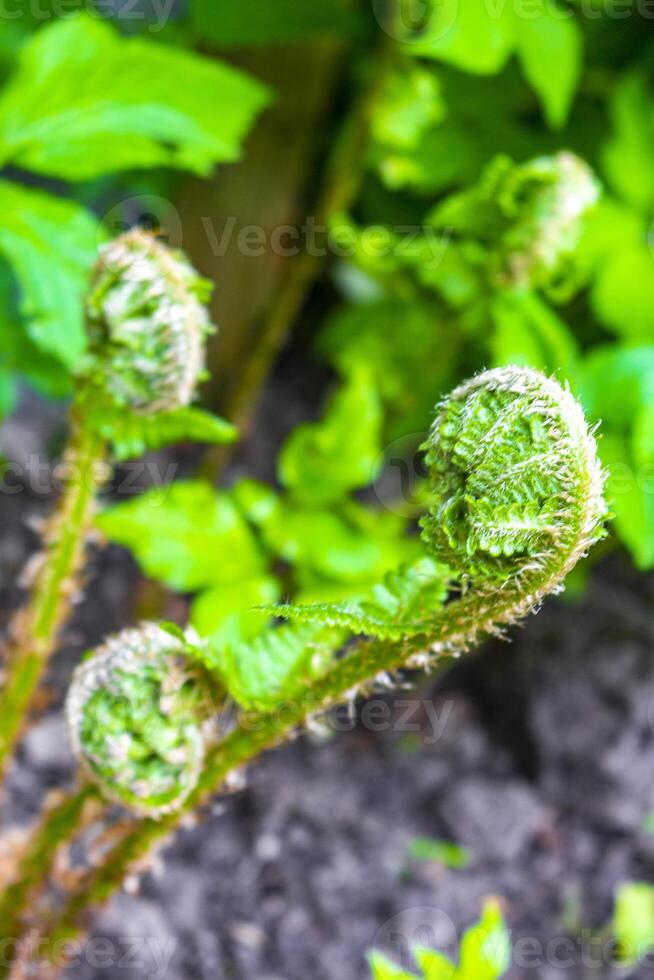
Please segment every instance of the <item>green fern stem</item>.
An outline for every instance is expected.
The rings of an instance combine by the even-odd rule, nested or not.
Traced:
[[[93,912],[119,890],[130,873],[142,866],[149,853],[179,827],[185,816],[210,800],[232,773],[256,759],[262,752],[280,745],[291,736],[311,717],[352,698],[381,674],[414,665],[419,667],[428,656],[432,664],[437,656],[446,657],[484,634],[495,633],[498,622],[509,622],[523,613],[522,602],[519,609],[507,606],[502,597],[497,595],[494,602],[488,601],[482,611],[471,596],[462,598],[445,609],[435,638],[417,637],[393,644],[378,640],[362,640],[351,653],[338,663],[323,677],[307,688],[305,696],[284,705],[283,716],[272,714],[253,714],[244,716],[236,729],[208,753],[201,779],[181,811],[165,815],[159,819],[148,818],[135,822],[133,829],[108,853],[40,936],[39,949],[47,955],[63,948],[66,942],[82,938],[90,926]]]
[[[31,702],[53,652],[61,629],[67,620],[80,591],[80,580],[97,491],[107,477],[104,440],[85,421],[78,408],[74,407],[72,414],[72,434],[64,459],[67,474],[56,509],[46,523],[43,533],[44,549],[38,560],[38,568],[32,581],[27,605],[18,612],[13,622],[6,651],[4,675],[0,695],[0,771],[4,770],[10,755],[23,729]]]
[[[486,636],[497,634],[536,608],[545,596],[559,590],[567,573],[600,536],[606,508],[602,496],[603,475],[597,461],[596,446],[577,401],[557,383],[529,369],[507,368],[484,373],[456,389],[439,407],[427,447],[433,501],[424,523],[424,537],[433,554],[459,574],[461,592],[452,602],[436,610],[426,624],[398,641],[382,638],[361,640],[320,678],[306,681],[303,693],[277,713],[242,714],[235,731],[208,751],[198,782],[178,812],[138,821],[109,854],[94,868],[57,916],[43,927],[41,948],[55,949],[58,941],[77,937],[88,926],[90,910],[108,898],[133,868],[138,868],[152,846],[167,836],[184,816],[215,793],[230,774],[266,750],[282,742],[313,717],[372,688],[376,678],[400,669],[429,666],[445,657],[458,655]],[[341,622],[342,608],[314,606],[313,615],[325,622]],[[298,607],[304,616],[312,607]]]
[[[32,834],[29,846],[18,862],[13,880],[0,896],[0,917],[4,938],[8,940],[19,936],[26,923],[24,918],[27,907],[31,904],[33,896],[44,884],[44,877],[51,865],[58,846],[78,833],[91,803],[101,805],[102,797],[97,787],[87,782],[76,793],[66,795],[53,806],[47,809]]]

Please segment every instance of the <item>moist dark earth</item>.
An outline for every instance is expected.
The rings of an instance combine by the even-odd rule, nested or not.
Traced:
[[[618,553],[597,565],[585,594],[574,603],[553,599],[506,642],[493,643],[438,677],[414,677],[414,688],[381,696],[351,724],[340,714],[332,737],[307,736],[266,756],[248,772],[245,789],[219,799],[200,825],[183,829],[140,884],[140,895],[119,894],[101,915],[91,942],[67,974],[81,980],[155,977],[170,980],[363,980],[369,976],[364,955],[374,944],[402,960],[408,942],[450,938],[478,917],[485,896],[500,896],[512,932],[515,957],[508,978],[654,977],[654,961],[631,972],[612,968],[607,929],[616,887],[626,880],[654,879],[654,836],[642,827],[654,807],[654,578],[636,575]],[[92,579],[53,668],[51,684],[60,694],[81,651],[131,620],[139,577],[130,557],[111,547],[94,561]],[[23,821],[35,813],[44,790],[70,781],[72,769],[64,728],[53,706],[27,737],[12,775],[4,821]],[[48,495],[0,493],[0,606],[4,620],[19,598],[16,575],[36,539],[24,520],[50,505]],[[4,432],[7,455],[28,453],[29,433],[39,429],[39,452],[55,440],[61,418],[30,402]],[[417,836],[444,838],[466,846],[472,855],[469,866],[459,870],[407,859],[408,844]]]

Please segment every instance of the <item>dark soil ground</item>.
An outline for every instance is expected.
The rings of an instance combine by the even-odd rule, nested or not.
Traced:
[[[83,980],[148,978],[181,980],[366,980],[365,954],[374,944],[402,958],[407,943],[437,936],[445,941],[478,916],[484,896],[501,896],[513,934],[515,954],[510,977],[552,980],[628,976],[610,966],[611,950],[597,937],[611,916],[614,889],[627,879],[654,879],[654,836],[643,830],[643,821],[654,808],[654,581],[632,573],[626,560],[615,556],[596,569],[586,597],[573,606],[553,600],[507,643],[495,644],[459,663],[446,677],[421,680],[415,690],[384,696],[391,722],[378,705],[350,727],[339,714],[340,732],[326,741],[308,736],[263,758],[249,773],[245,789],[220,800],[199,827],[184,829],[141,885],[141,895],[119,894],[100,917],[94,938],[68,975]],[[68,633],[52,674],[61,689],[82,650],[129,621],[138,576],[129,556],[112,547],[96,561],[92,583]],[[53,710],[30,732],[13,773],[6,820],[23,820],[36,811],[44,789],[64,783],[72,772],[64,727]],[[15,577],[35,539],[23,524],[27,515],[48,506],[47,496],[0,494],[0,608],[6,611],[19,600]],[[408,844],[417,836],[445,838],[466,846],[473,857],[468,867],[458,871],[407,859]],[[5,434],[18,453],[26,447],[20,428],[29,412]],[[643,963],[630,977],[654,976],[654,964]],[[39,414],[39,431],[56,432],[57,417],[48,428]]]

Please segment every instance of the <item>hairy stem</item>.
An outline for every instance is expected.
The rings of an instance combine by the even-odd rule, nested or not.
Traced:
[[[8,939],[19,936],[24,926],[24,915],[34,892],[44,884],[44,879],[59,845],[78,833],[84,821],[89,803],[102,800],[100,790],[93,785],[86,783],[76,793],[65,796],[45,812],[32,834],[29,845],[17,865],[14,882],[6,888],[0,897],[0,919],[4,936]]]
[[[362,640],[321,678],[307,685],[304,695],[285,705],[281,713],[241,715],[236,729],[209,753],[200,782],[185,804],[182,813],[169,814],[160,819],[141,819],[89,874],[79,889],[40,934],[40,949],[53,953],[67,941],[82,937],[90,926],[93,911],[119,889],[131,871],[141,866],[152,849],[178,827],[184,815],[206,802],[217,791],[229,775],[267,750],[280,744],[310,717],[354,696],[379,674],[422,663],[423,655],[446,657],[464,649],[484,635],[494,633],[499,624],[511,622],[528,610],[526,599],[518,601],[500,589],[489,595],[467,594],[445,607],[436,620],[431,637],[416,637],[393,643],[377,640]],[[544,581],[531,592],[530,602],[536,602],[556,584],[555,580]],[[567,570],[567,562],[561,562],[560,575]]]
[[[54,512],[47,521],[43,532],[44,548],[38,560],[38,568],[32,581],[27,605],[18,612],[10,628],[10,637],[6,651],[3,681],[0,690],[0,772],[5,769],[10,755],[22,731],[32,699],[56,645],[60,630],[68,618],[79,591],[79,579],[84,563],[84,555],[97,490],[106,477],[103,441],[86,426],[79,412],[73,409],[71,441],[64,457],[66,476],[60,498]]]

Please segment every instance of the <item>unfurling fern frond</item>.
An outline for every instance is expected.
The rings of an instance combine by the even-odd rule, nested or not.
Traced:
[[[101,252],[87,306],[90,353],[82,372],[81,382],[95,387],[109,404],[145,414],[172,410],[189,405],[204,371],[204,349],[207,336],[213,331],[206,306],[211,294],[211,284],[201,278],[181,252],[171,250],[150,233],[135,229],[110,242]]]
[[[423,537],[434,560],[431,576],[421,577],[425,565],[403,571],[391,586],[377,587],[374,603],[359,603],[281,606],[276,612],[286,618],[346,626],[354,632],[389,639],[425,635],[435,648],[464,649],[482,635],[521,618],[550,593],[558,590],[566,574],[602,534],[606,508],[603,496],[603,476],[596,454],[596,445],[578,402],[556,382],[528,368],[508,367],[485,372],[458,388],[439,407],[425,449],[431,495],[429,513],[422,519]],[[437,569],[449,568],[458,580],[462,595],[447,606],[441,606],[446,577]]]

